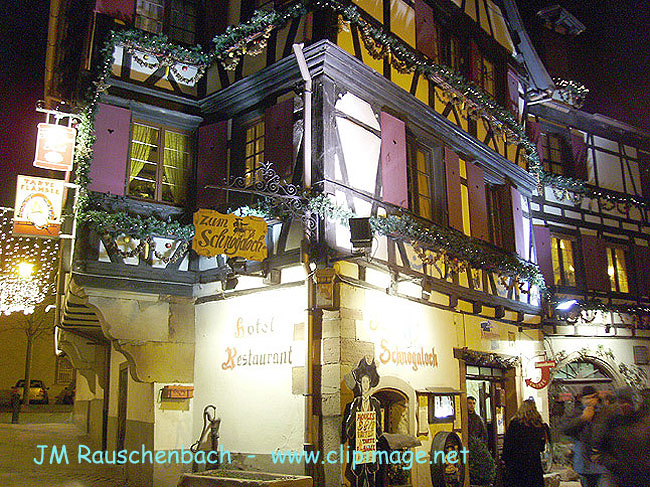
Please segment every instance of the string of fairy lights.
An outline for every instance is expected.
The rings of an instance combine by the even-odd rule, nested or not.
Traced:
[[[0,314],[7,315],[18,312],[29,314],[53,291],[58,268],[59,248],[59,241],[55,239],[48,239],[14,236],[12,232],[13,216],[13,209],[1,207],[0,212]]]

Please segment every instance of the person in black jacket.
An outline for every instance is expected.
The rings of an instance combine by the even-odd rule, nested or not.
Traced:
[[[546,431],[541,417],[532,399],[527,399],[523,403],[510,423],[505,435],[502,455],[502,459],[505,464],[505,487],[544,487],[543,471],[540,454],[544,449],[546,438]]]

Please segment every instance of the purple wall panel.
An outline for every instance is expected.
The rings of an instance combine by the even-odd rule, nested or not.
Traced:
[[[288,99],[278,104],[268,108],[265,113],[265,160],[270,161],[279,176],[291,183],[293,168],[293,99]]]
[[[574,166],[574,176],[580,179],[587,180],[588,176],[587,171],[587,148],[585,143],[581,134],[571,134],[571,142]]]
[[[404,208],[408,208],[408,191],[406,145],[406,137],[405,124],[400,120],[387,113],[381,112],[381,153],[382,175],[382,200]]]
[[[511,187],[511,194],[513,223],[515,244],[515,249],[517,254],[524,259],[529,260],[529,249],[526,244],[524,230],[523,212],[521,206],[521,193],[516,189]]]
[[[205,188],[206,185],[224,185],[224,181],[227,176],[227,135],[228,121],[222,121],[209,125],[200,127],[198,133],[197,160],[197,193],[196,203],[198,208],[209,208],[217,206],[226,201],[226,191],[209,188]]]
[[[128,109],[113,106],[99,103],[95,121],[95,128],[96,140],[93,147],[93,158],[90,169],[91,182],[88,189],[93,191],[123,196],[125,191],[127,163],[130,138],[130,129],[131,115]]]
[[[447,192],[448,220],[449,226],[463,232],[462,204],[461,199],[459,163],[459,156],[451,149],[445,146],[445,164]]]
[[[470,220],[471,236],[489,242],[487,207],[484,176],[482,168],[468,162],[466,165],[468,189],[469,193],[469,202]]]
[[[541,272],[545,280],[547,286],[554,285],[555,281],[552,258],[552,243],[550,231],[547,227],[535,225],[534,228],[534,235],[536,248],[537,262]]]
[[[96,0],[94,11],[108,15],[113,18],[119,19],[130,23],[132,22],[135,10],[135,0]]]
[[[437,51],[438,47],[437,43],[438,41],[436,34],[436,27],[434,23],[434,18],[433,9],[423,0],[415,0],[416,44],[417,49],[431,59],[436,60],[438,59]]]
[[[582,256],[585,273],[585,283],[588,290],[597,290],[606,292],[610,290],[610,286],[609,277],[607,271],[607,259],[605,247],[600,239],[595,236],[581,235],[582,247]]]

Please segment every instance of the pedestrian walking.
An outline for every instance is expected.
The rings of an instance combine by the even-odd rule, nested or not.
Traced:
[[[634,401],[633,392],[629,387],[615,391],[615,401],[607,416],[601,437],[599,438],[598,445],[600,452],[600,462],[606,466],[611,486],[620,487],[650,487],[650,458],[648,454],[650,450],[650,418],[646,411],[646,406],[642,404],[636,412],[633,407]]]
[[[606,472],[606,468],[601,464],[597,462],[598,452],[596,441],[596,433],[604,418],[598,392],[592,385],[583,386],[580,402],[570,419],[564,424],[563,431],[574,439],[574,445],[573,468],[580,477],[582,487],[603,487],[604,480],[600,480]]]
[[[504,440],[502,458],[505,465],[505,476],[504,483],[505,487],[544,487],[543,471],[540,454],[544,449],[546,438],[546,430],[541,417],[532,399],[526,399],[522,404],[507,428]]]

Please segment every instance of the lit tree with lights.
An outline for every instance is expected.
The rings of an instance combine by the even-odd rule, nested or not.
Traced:
[[[31,358],[34,340],[53,332],[53,321],[48,314],[55,302],[54,296],[56,276],[59,258],[59,245],[57,240],[12,236],[12,210],[8,208],[0,208],[0,314],[7,315],[0,327],[0,331],[20,329],[25,333],[26,339],[25,380],[23,402],[28,403],[29,397]]]

